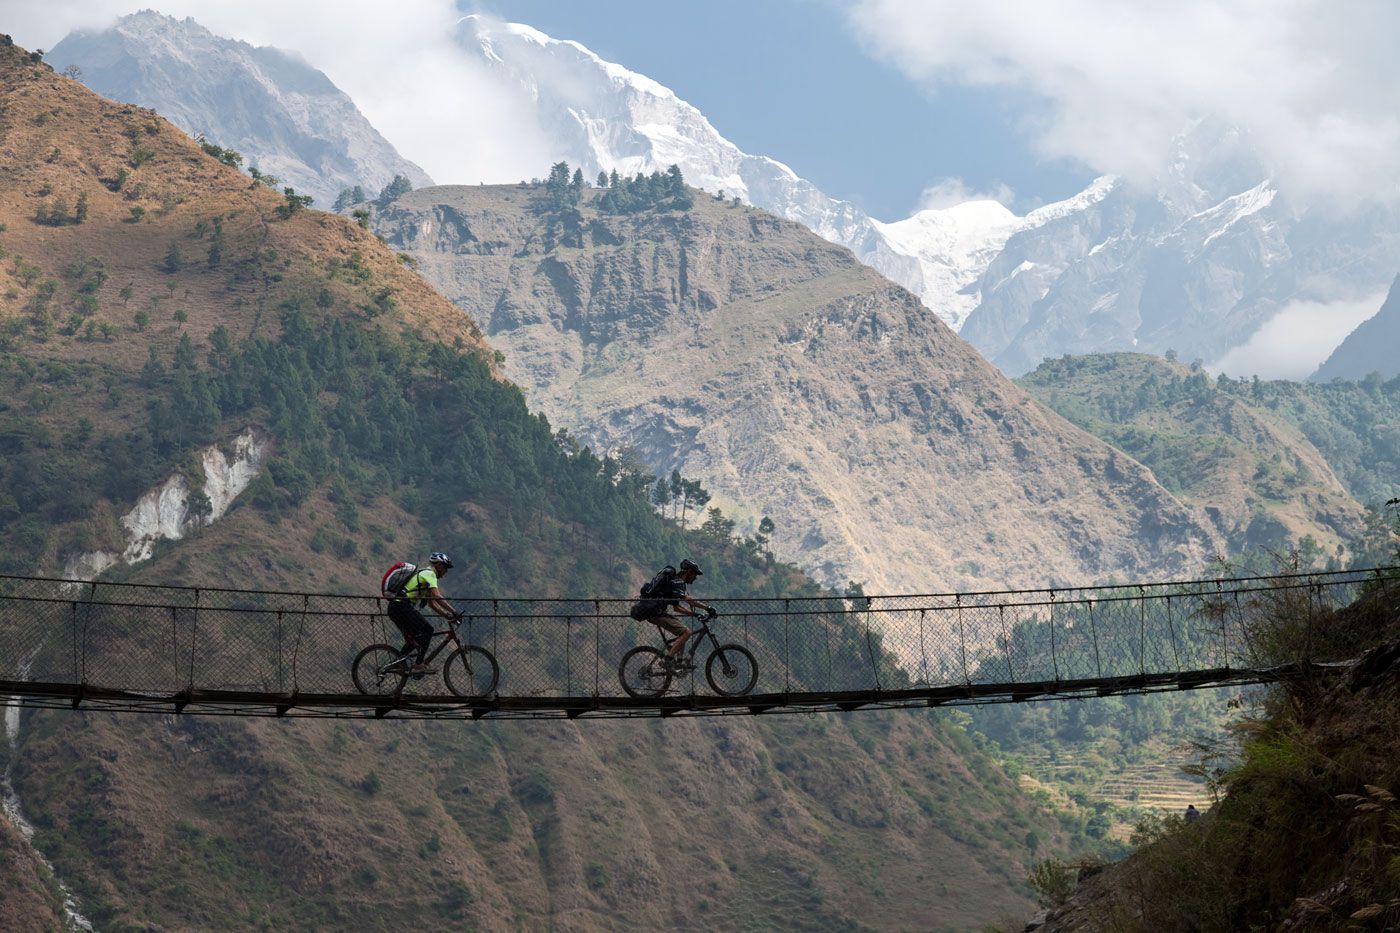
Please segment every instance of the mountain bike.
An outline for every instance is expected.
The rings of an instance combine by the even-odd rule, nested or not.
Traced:
[[[459,615],[451,619],[446,629],[433,632],[429,642],[442,638],[438,646],[425,656],[424,663],[429,664],[441,653],[449,651],[442,673],[448,690],[460,698],[479,698],[489,696],[497,686],[499,674],[498,662],[486,648],[477,645],[461,643],[456,634],[463,617]],[[410,679],[421,680],[425,675],[415,675],[408,673],[416,662],[416,651],[401,657],[399,648],[383,643],[367,646],[355,658],[352,667],[352,678],[357,689],[365,695],[396,696],[401,694]]]
[[[632,648],[623,656],[619,668],[621,685],[626,693],[636,698],[652,698],[664,695],[675,676],[689,673],[695,669],[695,656],[702,641],[707,637],[713,648],[704,666],[707,681],[716,694],[723,696],[743,696],[751,692],[757,682],[758,666],[753,654],[746,648],[734,643],[721,645],[708,625],[719,614],[711,608],[705,616],[699,617],[700,627],[691,632],[689,644],[674,661],[666,657],[666,651],[675,643],[675,637],[669,637],[658,627],[665,649],[642,645]]]

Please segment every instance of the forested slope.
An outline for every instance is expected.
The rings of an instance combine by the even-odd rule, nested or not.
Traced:
[[[1311,547],[1328,557],[1358,550],[1366,529],[1366,506],[1377,507],[1400,490],[1395,477],[1400,455],[1400,380],[1321,384],[1215,378],[1200,369],[1146,355],[1122,353],[1049,360],[1019,381],[1028,391],[1066,417],[1144,463],[1176,496],[1200,509],[1227,540],[1224,556],[1234,557],[1251,550],[1287,549],[1311,538]]]

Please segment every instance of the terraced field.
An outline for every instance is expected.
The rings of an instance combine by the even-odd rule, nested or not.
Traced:
[[[1096,803],[1109,803],[1114,824],[1107,838],[1126,841],[1144,810],[1162,813],[1182,813],[1190,803],[1203,810],[1211,804],[1209,793],[1202,782],[1182,773],[1181,768],[1190,760],[1178,750],[1163,748],[1160,755],[1153,755],[1141,762],[1125,764],[1108,772],[1085,765],[1093,754],[1077,755],[1071,759],[1054,760],[1044,753],[1023,756],[1026,772],[1020,776],[1020,786],[1027,792],[1048,794],[1056,808],[1073,812],[1093,808]]]

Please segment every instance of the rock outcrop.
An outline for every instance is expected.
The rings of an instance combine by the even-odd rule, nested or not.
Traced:
[[[200,451],[197,458],[203,474],[201,486],[197,490],[183,473],[173,475],[160,485],[143,494],[119,522],[127,535],[127,544],[121,552],[97,551],[72,555],[65,561],[63,575],[68,580],[90,580],[118,564],[132,564],[149,559],[155,543],[162,540],[178,541],[193,530],[213,523],[226,513],[235,499],[260,473],[269,451],[269,440],[251,428],[234,438],[230,445],[231,455],[217,444]]]

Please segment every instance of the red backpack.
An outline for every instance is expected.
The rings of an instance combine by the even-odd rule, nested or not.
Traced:
[[[385,573],[381,581],[381,595],[387,598],[402,598],[406,587],[418,569],[415,564],[404,561],[399,561],[392,565]]]

